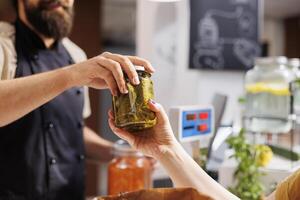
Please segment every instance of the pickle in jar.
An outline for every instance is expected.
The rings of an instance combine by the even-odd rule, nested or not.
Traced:
[[[135,132],[139,131],[153,127],[156,123],[156,116],[154,112],[149,109],[148,104],[149,100],[154,98],[154,94],[153,83],[151,79],[150,80],[151,74],[143,70],[137,70],[138,76],[139,76],[140,84],[136,85],[131,84],[128,78],[125,73],[125,79],[128,90],[128,94],[120,94],[117,96],[113,96],[113,110],[115,118],[115,123],[117,127],[122,128],[126,130],[131,132]]]

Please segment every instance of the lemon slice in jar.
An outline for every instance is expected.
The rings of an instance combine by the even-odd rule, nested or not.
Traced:
[[[259,83],[250,84],[246,85],[246,91],[250,93],[261,93],[265,92],[266,93],[270,93],[274,95],[282,96],[286,96],[290,95],[289,88],[285,85],[287,84],[277,83],[271,83],[257,82]]]

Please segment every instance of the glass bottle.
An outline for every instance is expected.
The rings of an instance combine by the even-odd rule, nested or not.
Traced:
[[[128,90],[128,94],[120,94],[117,96],[113,96],[113,110],[115,118],[115,123],[117,127],[125,129],[132,132],[139,131],[144,129],[153,127],[156,123],[156,117],[155,113],[151,111],[148,107],[148,102],[150,99],[154,99],[154,94],[153,83],[150,78],[151,74],[143,70],[137,70],[138,76],[139,76],[140,84],[138,85],[132,85],[129,80],[126,74],[124,75],[126,83]]]
[[[289,87],[289,83],[294,80],[293,72],[287,68],[287,57],[270,57],[268,58],[257,58],[255,62],[255,67],[246,73],[245,87],[246,93],[245,125],[247,130],[254,132],[265,133],[286,133],[291,129],[292,125],[289,119],[291,100]]]
[[[291,58],[293,59],[289,59],[288,64],[288,65],[290,69],[294,73],[295,77],[295,80],[293,84],[294,106],[294,112],[298,117],[297,121],[299,121],[300,111],[300,68],[300,59],[296,58]]]
[[[108,170],[108,195],[116,195],[120,193],[138,190],[143,189],[149,189],[151,186],[151,173],[152,173],[150,161],[141,153],[132,149],[124,140],[118,140],[114,146],[114,152],[115,158],[109,163]]]
[[[288,60],[288,64],[287,65],[290,70],[295,74],[296,78],[300,78],[300,70],[299,72],[300,68],[299,70],[300,66],[300,59],[298,58],[292,58]]]

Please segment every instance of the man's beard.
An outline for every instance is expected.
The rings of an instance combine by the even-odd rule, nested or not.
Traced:
[[[74,14],[73,7],[64,6],[60,0],[41,0],[37,6],[33,7],[29,4],[27,0],[24,0],[25,7],[25,11],[27,16],[27,18],[30,23],[38,32],[46,37],[50,38],[54,38],[56,40],[60,40],[65,37],[68,36],[71,31],[73,23],[73,18]],[[59,11],[52,9],[48,9],[51,3],[55,3],[60,4],[63,11]]]

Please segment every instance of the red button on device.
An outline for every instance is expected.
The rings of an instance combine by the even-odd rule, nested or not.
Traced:
[[[203,120],[208,119],[208,114],[206,111],[205,113],[201,113],[199,114],[199,118]]]
[[[203,131],[201,132],[206,131],[208,130],[208,128],[207,124],[202,124],[198,126],[198,131]]]

